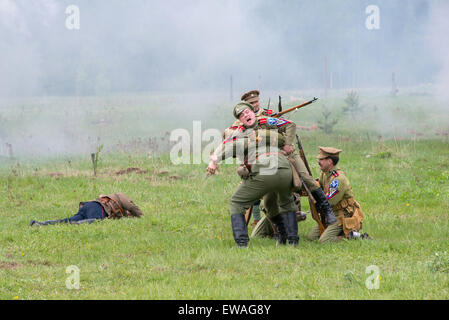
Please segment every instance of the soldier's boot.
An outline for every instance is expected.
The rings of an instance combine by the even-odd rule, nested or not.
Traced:
[[[270,218],[272,222],[276,228],[278,232],[278,236],[276,237],[276,241],[278,245],[285,245],[287,241],[287,231],[285,223],[285,214],[279,214],[274,217]]]
[[[68,222],[67,219],[61,219],[57,220],[50,220],[39,222],[40,221],[31,220],[30,225],[30,226],[34,226],[39,225],[37,226],[48,225],[52,225],[61,223],[65,223]]]
[[[337,222],[337,220],[331,206],[328,201],[322,189],[320,188],[319,188],[311,192],[314,198],[317,202],[318,211],[324,214],[327,224],[329,225],[333,224]]]
[[[234,239],[238,247],[247,247],[249,242],[249,239],[248,232],[246,224],[245,217],[243,214],[232,214],[231,217],[231,221]]]
[[[298,224],[296,212],[288,212],[284,214],[283,213],[283,218],[284,224],[286,227],[287,239],[289,244],[293,246],[297,245],[299,241],[298,230]]]

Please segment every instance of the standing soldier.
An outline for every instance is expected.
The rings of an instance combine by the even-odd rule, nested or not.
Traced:
[[[244,101],[252,105],[255,113],[256,117],[266,116],[270,116],[273,114],[273,110],[260,108],[260,100],[259,96],[260,92],[257,90],[251,90],[251,91],[244,93],[241,98],[241,101]],[[260,200],[257,200],[252,207],[253,227],[261,220],[260,205]],[[226,129],[223,133],[223,140],[235,131],[234,130],[238,129],[242,124],[240,120],[236,119],[232,126]]]
[[[251,128],[255,130],[260,129],[275,129],[282,135],[284,144],[283,143],[282,151],[286,154],[288,158],[294,165],[295,171],[310,191],[317,203],[316,204],[318,211],[322,213],[326,220],[322,223],[332,224],[337,221],[330,205],[323,191],[316,183],[314,178],[309,173],[303,161],[297,152],[296,153],[293,144],[296,138],[296,124],[285,119],[262,116],[260,117],[256,117],[256,122]],[[264,206],[268,213],[268,216],[277,216],[278,205],[276,197],[274,194],[267,194],[264,199]],[[246,126],[242,125],[232,131],[232,133],[224,140],[223,145],[228,141],[233,139],[234,136],[243,130]],[[253,106],[247,103],[245,104],[251,106],[252,113],[255,117]],[[291,220],[296,219],[296,214],[294,218],[292,215]]]
[[[336,241],[341,240],[343,236],[350,238],[357,238],[359,235],[358,231],[362,228],[363,214],[359,204],[354,199],[351,185],[345,173],[336,166],[339,161],[339,154],[342,150],[330,147],[319,147],[320,151],[317,157],[321,172],[319,179],[319,185],[326,193],[326,197],[331,205],[337,218],[337,222],[328,226],[321,235],[317,226],[313,229],[309,235],[309,240],[314,240],[319,239],[319,242]],[[366,233],[363,237],[369,237]]]
[[[316,201],[317,210],[322,213],[326,220],[326,224],[332,224],[336,222],[336,219],[332,209],[323,191],[316,183],[314,178],[310,175],[304,162],[296,151],[293,144],[296,138],[296,124],[285,119],[268,117],[259,117],[258,121],[259,127],[263,129],[269,127],[277,128],[280,133],[284,136],[285,143],[282,149],[287,155],[289,160],[294,164],[294,169],[305,185],[310,191],[313,197]],[[277,206],[271,206],[269,202],[264,201],[264,205],[267,211],[273,210]]]
[[[235,118],[240,120],[242,125],[229,136],[223,142],[213,153],[207,170],[209,174],[214,174],[218,167],[219,162],[231,156],[244,157],[243,164],[239,168],[239,174],[243,180],[231,198],[229,207],[234,240],[239,247],[246,247],[249,241],[249,237],[244,215],[246,210],[257,200],[264,197],[264,203],[272,203],[278,206],[277,210],[269,210],[268,214],[281,235],[277,243],[284,244],[288,241],[292,245],[296,245],[299,241],[296,216],[296,208],[292,194],[293,176],[290,163],[281,150],[284,144],[284,136],[275,130],[268,129],[278,129],[278,124],[272,122],[265,124],[265,130],[259,127],[259,122],[256,117],[252,105],[242,101],[235,106],[234,111]],[[272,200],[266,201],[269,194]]]

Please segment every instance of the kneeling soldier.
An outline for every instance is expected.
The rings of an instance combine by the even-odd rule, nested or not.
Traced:
[[[339,161],[339,154],[342,150],[329,147],[319,147],[320,151],[317,157],[321,172],[318,182],[320,186],[324,191],[329,202],[337,218],[337,222],[328,226],[321,235],[317,226],[313,229],[309,235],[309,240],[314,240],[319,239],[320,242],[333,241],[341,240],[343,236],[351,239],[362,228],[363,214],[359,204],[354,199],[351,185],[345,173],[336,166]]]

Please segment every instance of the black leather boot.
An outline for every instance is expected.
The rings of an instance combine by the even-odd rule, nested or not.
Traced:
[[[231,215],[231,221],[234,239],[238,247],[247,247],[249,242],[249,239],[248,232],[246,224],[245,217],[243,214],[235,214]]]
[[[287,238],[289,244],[295,246],[297,245],[299,241],[298,230],[298,225],[296,212],[288,212],[284,214],[283,215],[284,225],[286,226]]]
[[[313,196],[317,202],[317,208],[319,212],[323,213],[326,219],[327,225],[329,225],[333,224],[337,222],[337,220],[331,206],[330,205],[322,189],[320,188],[319,188],[311,192]]]
[[[284,219],[285,214],[279,214],[274,217],[270,218],[272,222],[275,226],[278,232],[278,237],[276,238],[277,244],[284,245],[286,244],[287,238],[287,232],[285,222],[285,217]]]

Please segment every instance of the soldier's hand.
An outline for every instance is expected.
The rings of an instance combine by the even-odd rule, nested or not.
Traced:
[[[291,145],[284,145],[283,150],[287,155],[292,154],[294,151],[295,153],[295,148]]]
[[[217,164],[213,161],[211,161],[208,166],[206,170],[208,176],[209,175],[214,175],[218,170],[219,172],[219,168]]]

